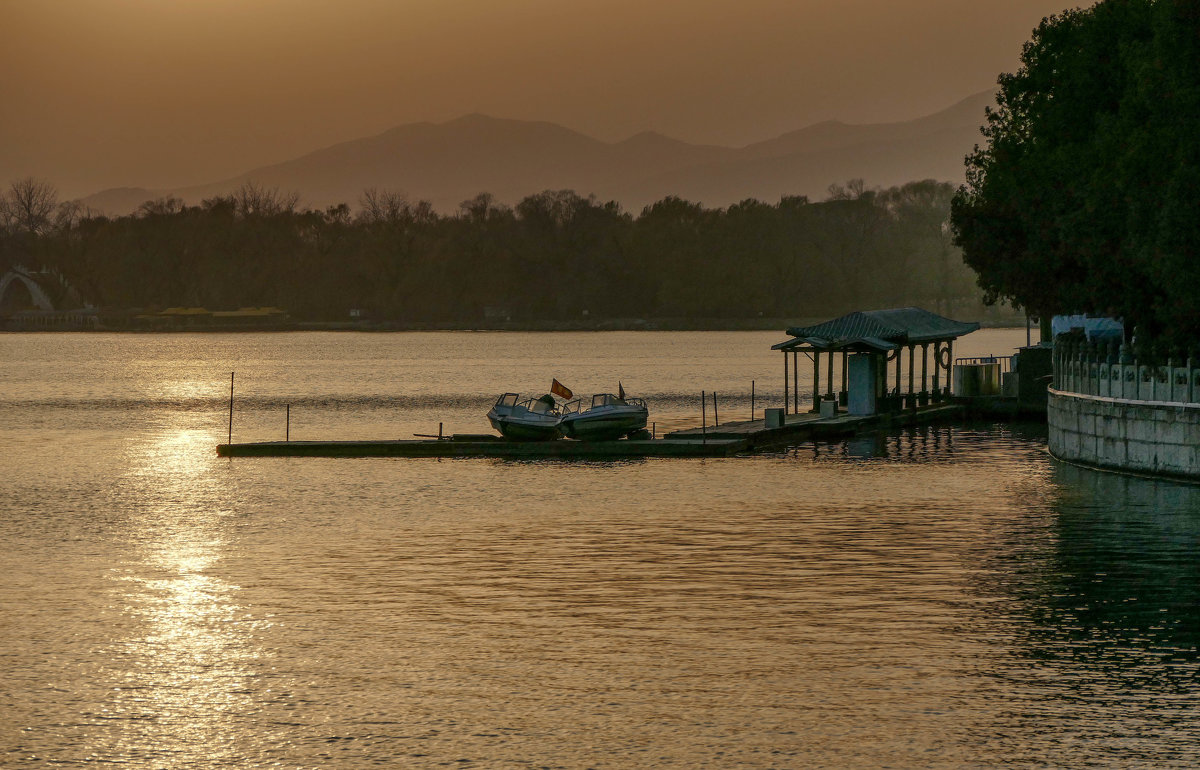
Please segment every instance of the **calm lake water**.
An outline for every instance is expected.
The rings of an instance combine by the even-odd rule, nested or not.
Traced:
[[[699,390],[718,391],[722,420],[748,418],[751,379],[761,407],[781,400],[782,361],[767,348],[783,334],[642,332],[157,335],[0,334],[0,765],[174,767],[763,767],[1194,766],[1200,763],[1200,488],[1080,470],[1047,457],[1043,427],[984,424],[920,429],[747,457],[594,462],[404,459],[218,459],[213,448],[227,436],[229,371],[237,370],[234,440],[282,439],[290,403],[292,438],[408,438],[415,432],[488,432],[484,412],[502,390],[543,393],[554,376],[581,394],[624,388],[647,399],[659,432],[699,423]],[[1003,354],[1025,341],[1023,330],[984,330],[961,340],[957,355]]]

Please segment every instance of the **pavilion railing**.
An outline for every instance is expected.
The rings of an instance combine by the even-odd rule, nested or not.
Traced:
[[[1095,342],[1058,338],[1054,344],[1054,388],[1059,391],[1110,398],[1175,403],[1200,403],[1200,358],[1169,358],[1165,361],[1152,364],[1138,361],[1128,345],[1115,342]]]
[[[998,364],[1000,368],[999,370],[1002,374],[1012,371],[1012,364],[1013,356],[986,356],[980,357],[958,358],[954,361],[955,365],[967,365]]]

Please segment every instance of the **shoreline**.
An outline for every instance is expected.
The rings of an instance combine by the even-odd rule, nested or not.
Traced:
[[[353,322],[298,322],[286,324],[206,324],[141,327],[126,325],[65,326],[50,328],[13,328],[10,324],[0,328],[0,333],[120,333],[143,334],[217,333],[358,332],[372,333],[450,331],[501,332],[702,331],[779,331],[794,326],[810,325],[823,321],[823,317],[805,317],[744,319],[615,319],[591,322],[533,322],[473,323],[433,322],[417,323],[357,321]],[[980,328],[1019,328],[1025,326],[1024,317],[1014,316],[980,320]]]

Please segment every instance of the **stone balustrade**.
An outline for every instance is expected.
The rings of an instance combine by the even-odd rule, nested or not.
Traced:
[[[1136,361],[1126,344],[1066,340],[1055,341],[1054,352],[1054,390],[1077,394],[1149,402],[1180,403],[1200,403],[1200,359],[1169,359],[1156,365]]]

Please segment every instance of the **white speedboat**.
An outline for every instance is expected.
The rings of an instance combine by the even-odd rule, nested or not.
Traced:
[[[505,393],[499,397],[487,416],[492,426],[506,438],[521,441],[542,441],[558,439],[561,435],[559,424],[562,414],[553,396],[549,394],[521,401],[518,393]]]
[[[581,399],[564,405],[559,427],[563,435],[577,440],[613,440],[642,431],[647,427],[648,409],[642,399],[606,393],[593,395],[590,407],[583,408]]]

